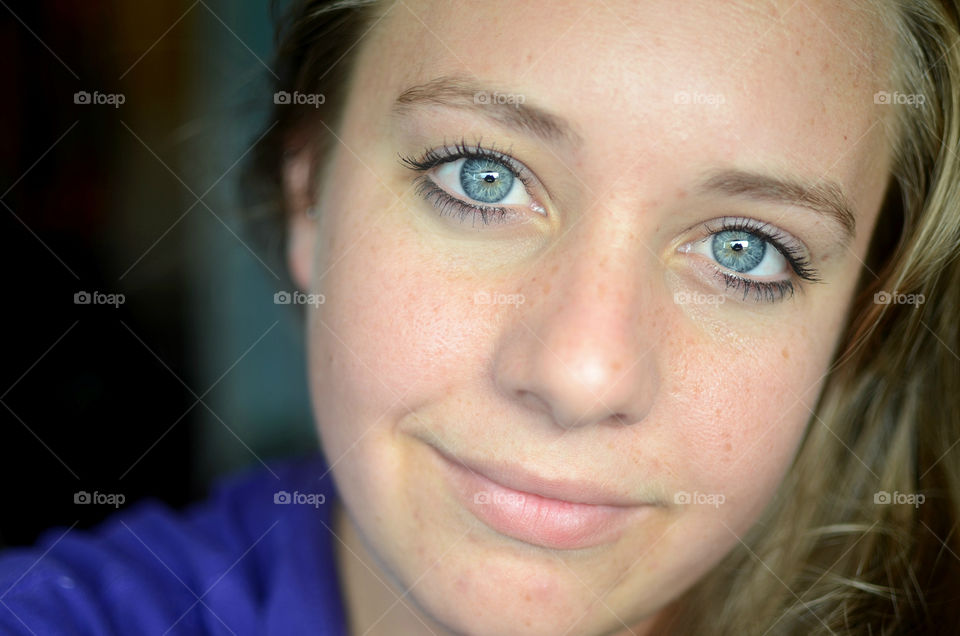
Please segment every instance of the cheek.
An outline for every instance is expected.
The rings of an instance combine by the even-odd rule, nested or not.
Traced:
[[[688,491],[698,487],[702,493],[723,495],[724,504],[720,512],[735,531],[746,529],[767,503],[789,467],[807,427],[832,351],[833,341],[816,341],[799,323],[791,325],[789,319],[775,329],[767,329],[765,335],[752,334],[748,338],[725,329],[723,335],[700,333],[669,344],[668,386],[658,407],[662,410],[652,415],[659,421],[673,423],[665,433],[664,447],[678,476],[682,476],[681,488]]]
[[[488,359],[489,325],[477,317],[472,293],[478,284],[447,273],[442,262],[428,259],[418,237],[398,220],[411,212],[398,205],[391,206],[389,197],[349,202],[356,214],[337,213],[335,200],[329,207],[333,210],[321,228],[316,261],[314,291],[325,295],[326,303],[308,315],[311,390],[325,451],[330,456],[359,443],[359,449],[375,446],[369,443],[406,415],[453,393],[454,387],[463,387],[469,371],[473,372]]]

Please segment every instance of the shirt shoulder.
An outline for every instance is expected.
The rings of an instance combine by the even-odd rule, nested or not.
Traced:
[[[178,513],[156,501],[144,501],[121,511],[91,531],[62,528],[48,530],[34,546],[0,552],[0,634],[87,634],[91,635],[136,634],[344,634],[344,623],[333,549],[330,517],[335,497],[332,482],[319,459],[289,461],[221,481],[209,498]]]

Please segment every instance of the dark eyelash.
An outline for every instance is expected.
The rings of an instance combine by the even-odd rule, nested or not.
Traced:
[[[414,157],[399,155],[401,163],[407,167],[417,172],[424,173],[439,165],[463,158],[472,159],[487,159],[501,163],[510,169],[514,177],[520,180],[527,187],[531,186],[530,178],[525,169],[506,152],[501,151],[492,146],[488,148],[483,146],[479,139],[476,144],[468,144],[464,139],[451,145],[446,144],[438,148],[426,149],[420,157]]]
[[[508,211],[503,207],[473,204],[451,195],[424,174],[437,166],[464,158],[471,159],[488,159],[505,165],[529,190],[530,179],[521,166],[507,154],[500,151],[493,147],[487,148],[483,147],[480,141],[469,146],[464,139],[452,145],[445,145],[439,148],[426,149],[420,157],[399,156],[401,163],[421,175],[417,180],[417,194],[434,205],[442,216],[447,215],[456,216],[460,222],[464,222],[469,215],[475,223],[478,216],[486,226],[492,221],[503,221]]]
[[[491,220],[502,221],[507,213],[506,208],[474,205],[452,196],[425,175],[421,175],[417,180],[416,193],[435,206],[441,216],[449,215],[456,216],[460,222],[464,222],[469,215],[475,223],[478,216],[486,226]]]
[[[757,302],[775,302],[794,295],[795,290],[793,282],[789,280],[764,282],[751,280],[721,271],[717,271],[717,277],[724,281],[728,290],[743,291],[743,297],[745,301],[752,292]]]
[[[722,218],[719,227],[711,227],[709,223],[703,226],[710,235],[725,231],[739,231],[751,233],[772,245],[787,261],[793,271],[800,279],[815,283],[821,281],[812,265],[809,257],[801,247],[795,245],[785,233],[774,226],[752,219],[738,218]],[[793,295],[796,289],[792,280],[774,281],[757,281],[719,270],[716,275],[725,282],[727,289],[742,290],[744,301],[753,292],[756,301],[774,302]]]

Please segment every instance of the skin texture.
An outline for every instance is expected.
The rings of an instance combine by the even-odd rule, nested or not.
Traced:
[[[363,40],[342,125],[322,173],[313,175],[306,151],[286,164],[286,187],[291,209],[289,265],[301,288],[325,295],[325,305],[307,308],[311,391],[318,428],[346,509],[336,529],[349,610],[355,633],[585,634],[646,633],[657,615],[732,550],[774,495],[798,448],[837,342],[887,182],[890,154],[874,92],[887,89],[888,37],[874,16],[832,3],[571,2],[476,3],[425,0],[394,5]],[[615,539],[587,549],[554,550],[512,539],[479,522],[460,502],[432,444],[455,458],[519,465],[538,476],[592,483],[645,506]],[[397,160],[460,140],[506,151],[537,177],[529,194],[547,210],[544,217],[520,205],[506,222],[486,224],[439,213],[415,191],[416,174]],[[758,302],[716,278],[717,264],[685,246],[710,235],[703,225],[725,215],[757,219],[788,233],[803,244],[822,283],[794,280],[795,294],[777,302]],[[475,110],[416,104],[396,112],[393,101],[405,90],[441,77],[466,78],[568,120],[572,133],[555,144],[505,126]],[[730,167],[810,180],[832,179],[844,189],[856,215],[856,234],[844,244],[838,224],[803,207],[699,191],[700,176]],[[680,492],[723,495],[722,505],[675,503]],[[481,303],[478,294],[522,294],[523,304]],[[318,179],[317,218],[303,214]]]

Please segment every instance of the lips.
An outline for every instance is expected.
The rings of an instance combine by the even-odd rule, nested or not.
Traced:
[[[436,450],[454,492],[461,504],[479,520],[495,532],[535,546],[560,550],[582,549],[616,541],[639,512],[652,506],[623,498],[594,484],[572,481],[548,480],[513,466],[462,462]]]

